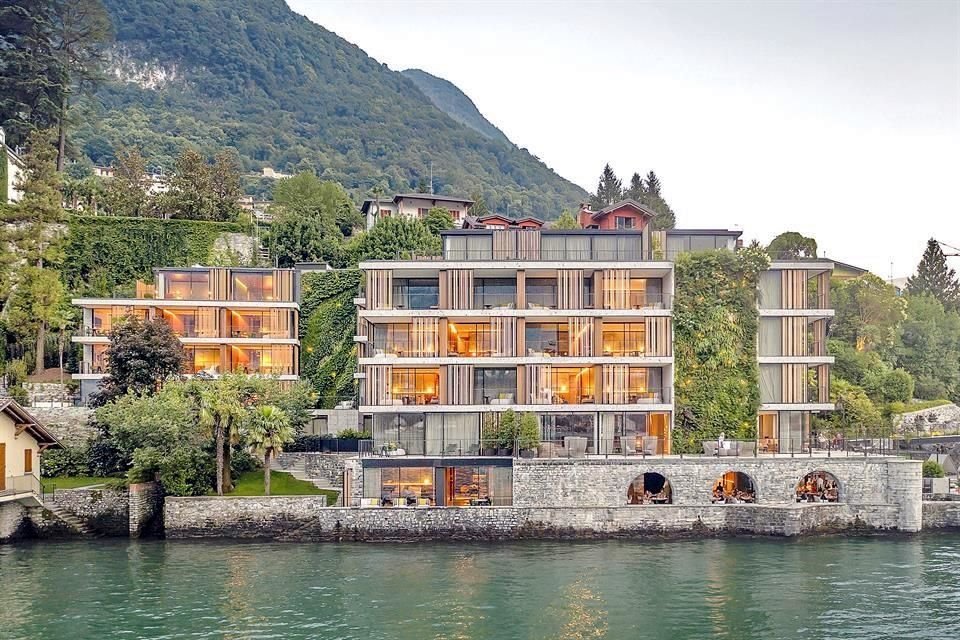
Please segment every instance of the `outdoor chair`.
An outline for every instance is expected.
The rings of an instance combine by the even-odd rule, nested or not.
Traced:
[[[458,454],[459,448],[457,444],[448,444],[444,451],[444,456],[454,456]]]
[[[658,442],[658,438],[655,436],[644,436],[642,440],[643,444],[643,451],[644,455],[653,456],[657,455]]]

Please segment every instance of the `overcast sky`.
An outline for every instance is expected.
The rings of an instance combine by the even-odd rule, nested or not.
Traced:
[[[563,176],[592,191],[605,161],[627,182],[633,171],[656,170],[681,227],[742,227],[745,239],[767,241],[784,229],[814,235],[826,256],[865,267],[885,277],[908,275],[915,268],[929,236],[960,247],[960,0],[889,2],[439,2],[288,0],[292,8],[355,44],[394,70],[418,67],[455,83],[475,102],[481,112],[519,146],[527,148]],[[950,263],[960,271],[960,257]]]

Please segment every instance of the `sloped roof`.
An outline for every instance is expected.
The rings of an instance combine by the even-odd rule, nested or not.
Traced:
[[[597,220],[605,216],[614,211],[627,207],[634,209],[644,215],[651,218],[657,215],[650,208],[632,199],[626,199],[607,206],[591,214],[591,219]]]
[[[62,447],[60,441],[41,423],[15,401],[11,398],[0,398],[0,413],[6,414],[17,424],[22,425],[26,425],[26,431],[31,434],[39,444],[45,444],[58,447]]]

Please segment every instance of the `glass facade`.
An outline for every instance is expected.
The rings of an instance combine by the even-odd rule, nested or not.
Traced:
[[[257,272],[233,272],[232,283],[233,300],[242,301],[270,301],[275,299],[274,292],[274,276],[271,271]]]
[[[527,322],[525,329],[525,344],[528,355],[569,356],[569,327],[567,323],[537,323]]]
[[[541,440],[564,446],[564,437],[581,437],[587,439],[587,453],[595,453],[595,414],[541,414]]]
[[[492,330],[490,323],[460,323],[448,322],[448,336],[447,355],[455,357],[488,357],[492,355]]]
[[[184,373],[189,374],[196,374],[202,372],[211,375],[218,375],[224,372],[221,365],[221,352],[220,348],[216,346],[210,347],[198,347],[188,346],[183,348],[185,353],[184,366]]]
[[[646,331],[645,324],[641,322],[625,323],[610,323],[604,322],[602,332],[603,355],[611,357],[636,357],[643,356],[646,351]]]
[[[164,283],[164,299],[185,300],[206,300],[211,299],[210,274],[206,271],[185,271],[181,272],[169,271],[163,273]]]
[[[227,312],[227,331],[229,336],[235,338],[296,338],[293,320],[293,312],[285,309],[277,310],[231,310]]]
[[[619,412],[601,414],[600,437],[600,453],[633,455],[638,454],[654,455],[664,453],[668,447],[667,438],[669,434],[669,414],[664,412]]]
[[[439,279],[411,279],[395,279],[393,285],[393,301],[395,308],[420,310],[429,309],[437,309],[439,304]]]
[[[474,283],[474,304],[477,309],[511,309],[516,307],[516,280],[512,278],[475,278]]]
[[[410,356],[412,351],[412,325],[408,323],[393,323],[389,324],[373,324],[373,345],[375,354],[384,355]]]
[[[233,345],[230,349],[232,371],[250,374],[273,375],[293,375],[295,371],[295,347],[291,345],[279,345],[244,347]]]
[[[214,308],[171,308],[159,310],[163,318],[168,323],[175,334],[181,337],[198,338],[196,337],[209,338],[219,336],[219,310]]]
[[[439,404],[439,369],[394,368],[392,372],[391,385],[391,395],[394,401],[400,400],[402,405],[412,405]]]
[[[381,465],[363,468],[363,497],[380,506],[389,507],[464,506],[507,506],[512,504],[512,468],[508,466],[478,465],[456,465],[436,467],[429,466]]]
[[[556,278],[527,278],[525,285],[525,290],[526,304],[528,309],[551,309],[557,307],[557,282]]]
[[[507,405],[516,403],[517,383],[517,372],[515,368],[475,368],[474,373],[474,404],[497,405]]]

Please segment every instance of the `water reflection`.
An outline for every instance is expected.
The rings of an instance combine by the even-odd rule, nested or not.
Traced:
[[[0,574],[6,589],[0,609],[0,639],[46,640],[115,638],[336,638],[346,640],[505,640],[703,638],[769,639],[938,638],[960,634],[954,603],[960,598],[960,583],[955,568],[960,560],[960,537],[944,536],[903,539],[716,540],[667,543],[622,541],[584,543],[315,545],[104,541],[0,547]]]

